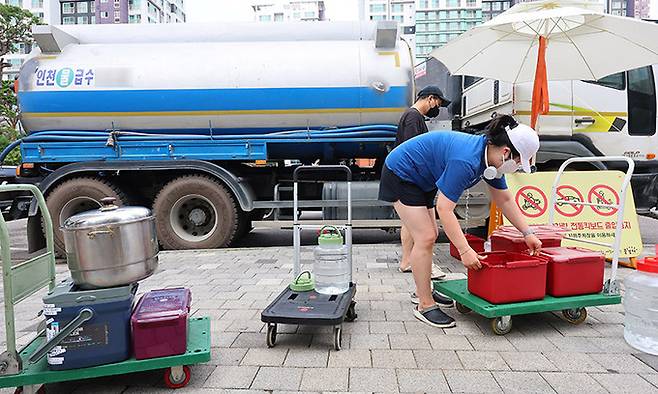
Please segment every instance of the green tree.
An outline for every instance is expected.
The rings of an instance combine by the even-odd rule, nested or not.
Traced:
[[[4,148],[14,141],[19,137],[19,132],[15,129],[4,126],[0,127],[0,151],[4,150]],[[11,151],[2,164],[9,165],[17,165],[21,163],[21,158],[20,151],[17,147]]]
[[[19,118],[17,99],[13,89],[13,81],[2,81],[0,89],[0,115],[4,124],[8,126],[12,129],[16,129]]]
[[[6,55],[11,52],[15,48],[17,44],[24,43],[27,45],[32,45],[31,27],[40,22],[38,18],[28,11],[15,6],[0,4],[0,76],[4,74],[4,68],[12,65],[5,60]],[[19,137],[19,133],[17,129],[18,118],[18,109],[16,96],[13,90],[13,81],[2,81],[0,89],[0,151]],[[18,164],[20,161],[20,152],[15,148],[5,160],[3,164]]]
[[[30,12],[19,7],[4,4],[0,4],[0,75],[2,75],[4,68],[11,65],[5,61],[5,56],[13,50],[16,44],[23,43],[30,45],[32,43],[31,26],[39,23],[39,19]]]

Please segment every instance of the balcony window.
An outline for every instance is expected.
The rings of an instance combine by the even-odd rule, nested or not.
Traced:
[[[371,4],[369,8],[371,13],[379,13],[386,12],[386,5],[384,4]]]
[[[65,14],[71,14],[75,13],[75,3],[73,2],[65,2],[67,3],[62,3],[62,13]]]

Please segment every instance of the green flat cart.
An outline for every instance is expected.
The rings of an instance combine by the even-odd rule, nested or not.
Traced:
[[[2,259],[6,337],[6,349],[0,356],[0,387],[16,387],[16,393],[34,393],[43,390],[43,384],[115,375],[160,369],[165,369],[164,380],[167,387],[178,388],[188,385],[191,374],[189,365],[210,361],[210,320],[206,317],[189,318],[187,349],[184,354],[173,356],[140,360],[131,359],[121,362],[91,367],[59,371],[49,370],[45,356],[46,352],[39,351],[46,338],[43,330],[22,350],[17,351],[14,314],[14,306],[48,285],[51,291],[55,286],[55,261],[52,223],[43,196],[37,187],[30,185],[1,185],[0,193],[14,191],[29,191],[33,193],[42,213],[47,245],[44,253],[12,267],[8,228],[1,214],[0,217],[0,244]],[[37,350],[40,354],[35,357]]]
[[[466,279],[439,281],[434,282],[434,289],[455,300],[457,311],[465,314],[472,311],[484,317],[491,319],[491,327],[494,334],[504,335],[512,330],[512,316],[519,315],[553,311],[562,311],[562,317],[568,322],[574,324],[581,324],[587,317],[586,306],[595,306],[617,304],[621,303],[621,296],[619,295],[601,293],[566,297],[552,297],[547,295],[544,299],[533,301],[504,304],[492,304],[487,301],[468,292]]]
[[[512,316],[552,311],[561,311],[563,319],[572,324],[579,324],[586,320],[587,314],[586,307],[617,304],[621,303],[620,289],[616,278],[619,260],[622,227],[626,194],[634,168],[634,162],[628,158],[620,156],[616,157],[592,157],[572,158],[565,161],[558,170],[552,189],[548,206],[549,214],[549,224],[553,225],[556,204],[582,205],[617,209],[615,236],[613,243],[609,244],[596,241],[565,236],[564,238],[590,244],[612,248],[612,261],[610,277],[605,281],[602,293],[564,297],[552,297],[548,295],[541,300],[504,304],[493,304],[468,292],[466,279],[439,281],[433,282],[433,288],[455,300],[457,310],[461,313],[468,313],[472,311],[484,317],[491,319],[491,328],[495,334],[504,335],[510,332],[512,328]],[[619,204],[608,204],[574,201],[557,198],[557,190],[561,176],[568,165],[572,163],[593,162],[627,162],[628,168],[621,185]]]

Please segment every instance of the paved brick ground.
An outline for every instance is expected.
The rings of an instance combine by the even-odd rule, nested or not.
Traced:
[[[344,325],[343,351],[331,351],[332,335],[326,328],[280,326],[277,347],[266,348],[264,324],[260,322],[260,312],[281,290],[291,275],[291,248],[283,247],[162,253],[159,272],[141,284],[140,291],[169,286],[189,286],[193,293],[193,315],[212,317],[213,357],[209,363],[192,367],[192,382],[182,393],[265,392],[571,392],[609,392],[658,393],[658,361],[656,357],[636,354],[623,340],[623,309],[622,305],[588,308],[589,317],[583,325],[571,326],[552,313],[546,313],[514,318],[514,331],[503,337],[493,336],[487,320],[474,314],[462,315],[453,310],[447,311],[459,322],[456,328],[444,330],[432,328],[419,323],[412,315],[409,293],[412,289],[412,275],[397,273],[398,245],[358,245],[354,251],[358,320]],[[160,371],[47,386],[48,393],[137,393],[170,392],[162,384]],[[34,314],[40,309],[40,294],[21,304],[17,311],[19,343],[28,343],[39,320]],[[455,273],[463,272],[462,265],[447,255],[447,245],[439,245],[436,252],[436,260],[443,269]],[[303,258],[307,262],[312,259],[311,248],[305,248]],[[66,266],[59,265],[58,278],[66,276]],[[622,268],[621,277],[631,271]]]

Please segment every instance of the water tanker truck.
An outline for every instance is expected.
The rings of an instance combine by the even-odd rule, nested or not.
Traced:
[[[254,222],[284,225],[291,211],[292,163],[348,164],[354,169],[355,224],[367,227],[394,227],[395,218],[392,209],[377,200],[379,169],[383,158],[392,147],[399,115],[412,103],[414,94],[413,63],[408,44],[399,38],[395,22],[324,22],[320,23],[258,23],[211,25],[107,25],[35,26],[33,33],[38,46],[21,68],[17,84],[21,121],[28,135],[19,142],[22,156],[18,182],[37,183],[44,193],[55,227],[73,214],[99,206],[101,197],[114,197],[118,204],[139,204],[153,208],[159,241],[167,249],[210,248],[229,246],[252,228]],[[300,188],[301,207],[321,209],[324,221],[342,220],[346,189],[338,182],[309,179]],[[28,209],[28,234],[30,250],[37,250],[43,243],[40,214],[33,203]],[[377,159],[375,167],[356,166],[356,159]],[[58,231],[55,240],[58,251],[63,251],[62,236]]]

